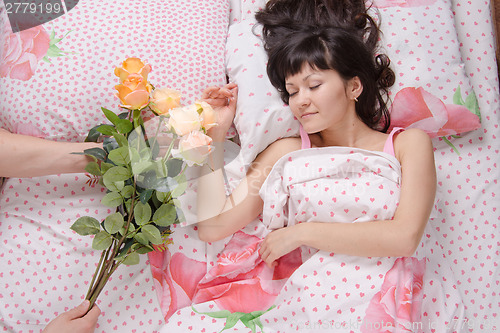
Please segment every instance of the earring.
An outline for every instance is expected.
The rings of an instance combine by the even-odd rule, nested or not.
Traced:
[[[358,102],[358,101],[357,97],[354,97],[354,101],[357,102]]]

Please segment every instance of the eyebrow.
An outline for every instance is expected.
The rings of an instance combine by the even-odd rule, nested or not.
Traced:
[[[316,74],[319,74],[315,72],[316,73],[312,73],[308,75],[302,79],[303,82],[307,80],[310,77]],[[285,82],[285,84],[286,86],[291,85],[293,85],[293,83],[287,82]]]

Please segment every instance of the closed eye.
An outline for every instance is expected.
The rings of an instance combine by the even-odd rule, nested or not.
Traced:
[[[320,84],[313,86],[309,88],[309,89],[313,90],[318,88],[322,85]]]

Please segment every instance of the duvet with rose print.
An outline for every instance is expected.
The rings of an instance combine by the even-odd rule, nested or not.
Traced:
[[[175,330],[209,332],[231,331],[244,332],[412,332],[423,331],[433,315],[423,310],[429,300],[423,294],[455,296],[436,284],[425,286],[425,275],[434,273],[425,256],[425,236],[413,257],[357,257],[326,252],[303,246],[283,257],[273,271],[264,264],[258,254],[259,244],[266,235],[273,230],[295,224],[313,221],[353,223],[392,218],[398,204],[401,179],[401,167],[395,157],[387,153],[337,147],[300,150],[284,156],[276,163],[261,189],[261,195],[264,200],[263,222],[254,228],[260,231],[260,236],[237,232],[219,256],[217,264],[193,289],[193,305],[185,306],[172,314],[162,332]]]

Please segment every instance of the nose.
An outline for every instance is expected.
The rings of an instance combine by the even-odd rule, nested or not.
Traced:
[[[309,93],[307,91],[301,90],[298,92],[297,93],[296,99],[297,107],[299,107],[301,109],[305,108],[309,106],[311,102]]]

